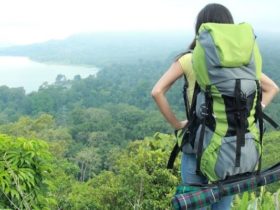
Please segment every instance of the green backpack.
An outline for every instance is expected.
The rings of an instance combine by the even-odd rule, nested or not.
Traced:
[[[196,153],[197,161],[197,174],[206,176],[210,182],[214,182],[238,175],[250,172],[260,171],[261,164],[263,126],[263,114],[261,104],[261,97],[260,78],[262,71],[262,59],[257,45],[252,27],[248,23],[234,24],[205,23],[201,25],[196,40],[196,46],[192,53],[192,59],[193,69],[196,76],[196,83],[192,103],[188,112],[189,123],[183,130],[182,134],[183,142],[181,147],[174,148],[169,161],[168,168],[171,168],[172,162],[174,162],[174,154],[181,150],[188,150],[188,146]]]

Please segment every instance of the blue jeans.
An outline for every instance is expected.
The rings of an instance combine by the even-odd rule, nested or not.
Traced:
[[[182,157],[181,168],[181,172],[182,180],[184,184],[199,183],[207,183],[207,179],[204,177],[198,176],[196,173],[196,159],[195,154],[187,154],[183,153]],[[214,210],[230,210],[231,204],[233,197],[234,196],[226,196],[218,202],[214,204],[211,205],[211,209]],[[205,210],[208,208],[204,207],[206,208],[202,208],[201,210]]]

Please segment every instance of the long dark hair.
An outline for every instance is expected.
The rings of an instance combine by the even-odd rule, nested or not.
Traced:
[[[198,33],[198,31],[201,25],[201,24],[210,22],[215,23],[234,23],[234,22],[233,18],[229,10],[224,6],[220,4],[214,3],[213,3],[205,6],[198,14],[195,26],[195,37]],[[193,50],[196,44],[196,40],[194,37],[194,39],[190,45],[189,48],[189,50]]]

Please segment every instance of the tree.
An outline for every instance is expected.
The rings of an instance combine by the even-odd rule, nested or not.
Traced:
[[[73,110],[70,116],[69,117],[69,123],[71,127],[71,132],[74,139],[82,141],[85,143],[88,139],[91,132],[105,131],[112,126],[112,119],[110,114],[107,110],[94,108],[84,109],[78,108],[74,110]]]
[[[73,139],[68,131],[68,129],[60,127],[57,125],[53,116],[48,114],[43,114],[35,118],[28,117],[26,116],[22,116],[17,122],[4,125],[0,126],[0,130],[1,132],[6,134],[11,135],[18,137],[22,136],[22,137],[48,140],[52,141],[57,140],[71,141]]]
[[[45,142],[37,140],[27,140],[23,138],[14,138],[4,135],[0,135],[0,181],[1,185],[0,192],[1,195],[0,206],[4,208],[23,209],[48,209],[55,204],[55,199],[50,196],[48,189],[51,185],[50,174],[52,170],[51,161],[52,156],[49,153],[47,144]]]
[[[76,161],[80,169],[79,178],[79,180],[83,182],[84,181],[90,178],[101,170],[101,159],[99,154],[98,153],[98,149],[97,149],[93,147],[87,147],[89,148],[85,148],[79,152],[77,154],[75,157],[75,161]]]
[[[173,173],[166,169],[166,165],[170,152],[174,136],[157,133],[154,138],[147,138],[143,141],[136,141],[130,144],[127,151],[125,151],[123,155],[120,155],[116,162],[118,169],[117,173],[120,174],[121,185],[119,190],[120,192],[120,202],[123,208],[138,209],[165,209],[169,207],[171,198],[174,192],[174,188],[179,184],[178,166],[178,162],[176,162]]]

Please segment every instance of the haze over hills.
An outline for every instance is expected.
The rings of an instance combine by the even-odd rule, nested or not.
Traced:
[[[12,47],[0,49],[0,55],[4,55],[27,56],[37,61],[46,62],[51,62],[71,64],[100,65],[102,66],[108,63],[117,63],[121,64],[130,63],[141,60],[163,60],[168,58],[172,54],[179,52],[185,48],[191,40],[191,36],[187,32],[173,33],[169,32],[163,33],[142,32],[136,33],[137,32],[124,33],[118,32],[120,33],[106,33],[82,34],[74,35],[64,40],[51,40],[47,42],[29,45]]]
[[[140,61],[164,61],[171,62],[177,54],[187,49],[187,48],[193,37],[193,33],[191,32],[181,31],[183,32],[131,32],[105,33],[89,33],[77,34],[63,40],[51,40],[46,42],[33,44],[0,48],[0,55],[21,56],[27,56],[34,60],[42,62],[50,62],[68,64],[78,64],[100,66],[105,66],[109,63],[122,64],[132,63]],[[274,44],[280,41],[278,34],[271,34],[265,33],[257,37],[263,57],[264,65],[264,72],[267,64],[276,60],[277,60],[280,53],[280,46]],[[279,67],[275,66],[275,71]]]

